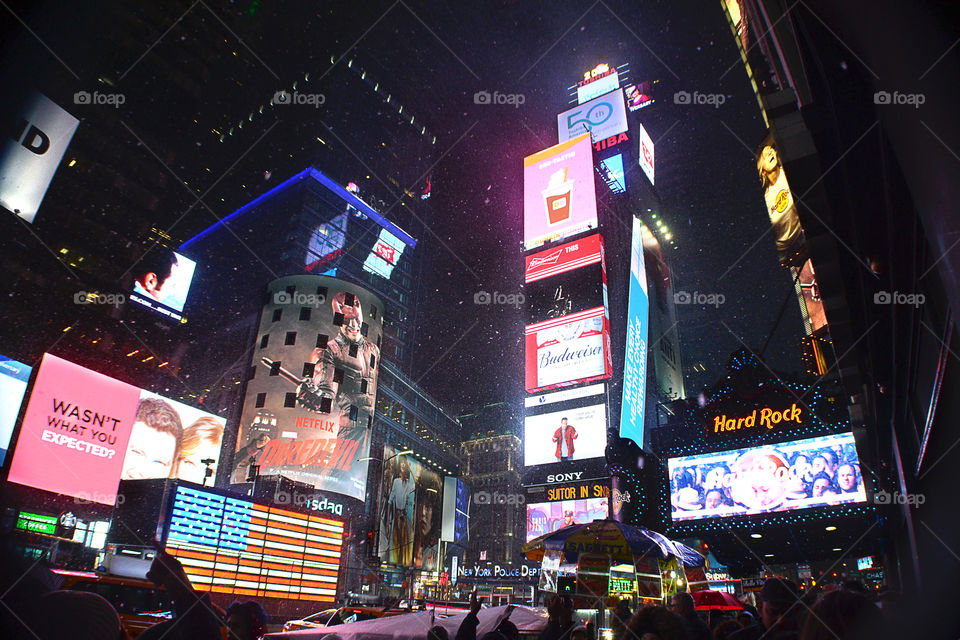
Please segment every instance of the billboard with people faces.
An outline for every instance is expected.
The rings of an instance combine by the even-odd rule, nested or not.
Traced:
[[[134,277],[134,287],[129,299],[175,320],[181,320],[183,310],[196,266],[195,262],[173,251],[160,246],[155,246],[146,252],[132,270]]]
[[[530,540],[573,524],[582,524],[589,523],[596,519],[606,519],[608,515],[608,497],[596,497],[591,498],[527,504],[527,523],[526,542]]]
[[[102,504],[115,504],[119,479],[181,478],[202,484],[208,476],[210,485],[218,462],[225,419],[114,379],[47,353],[41,362],[11,462],[9,481]]]
[[[853,434],[843,433],[796,441],[668,459],[671,490],[671,508],[673,521],[679,521],[738,515],[748,515],[865,502],[866,496]]]
[[[411,455],[387,445],[383,450],[384,470],[380,498],[380,528],[379,551],[381,561],[394,565],[420,568],[431,571],[437,570],[439,547],[442,531],[443,501],[443,484],[441,476]]]

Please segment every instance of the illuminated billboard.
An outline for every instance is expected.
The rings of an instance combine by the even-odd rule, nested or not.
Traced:
[[[620,90],[616,89],[557,115],[559,139],[561,143],[571,140],[585,133],[590,133],[595,143],[627,131],[628,127],[624,95]]]
[[[182,313],[196,266],[195,262],[173,251],[158,245],[146,252],[132,270],[134,277],[134,289],[130,296],[131,300],[178,321],[182,319]]]
[[[431,571],[436,570],[442,529],[443,487],[440,475],[416,459],[387,445],[383,451],[384,468],[382,488],[380,499],[380,533],[379,554],[382,561],[394,565],[416,567]]]
[[[32,367],[0,355],[0,466],[4,463],[6,455],[30,376],[32,371]]]
[[[620,436],[634,441],[638,446],[643,447],[645,406],[646,398],[646,379],[649,321],[649,302],[642,236],[642,222],[634,216],[632,227],[629,295],[626,330],[627,334],[624,368],[623,399],[620,420]]]
[[[642,169],[652,184],[655,184],[655,166],[654,143],[642,125],[639,126],[639,163]]]
[[[612,368],[609,339],[609,321],[604,307],[599,307],[530,325],[525,328],[525,384],[527,392],[531,393],[567,385],[598,380],[612,376]]]
[[[767,213],[774,232],[774,237],[780,263],[785,266],[801,268],[808,257],[804,233],[797,212],[797,208],[782,163],[779,151],[773,139],[772,134],[768,134],[756,152],[756,166],[764,192]]]
[[[654,102],[653,98],[649,95],[650,91],[650,82],[641,82],[640,84],[624,86],[624,93],[629,111],[633,112],[648,106]]]
[[[384,304],[364,288],[334,278],[315,275],[296,275],[275,280],[268,286],[268,301],[262,311],[257,340],[252,356],[253,378],[248,381],[230,482],[247,483],[252,466],[259,467],[259,476],[281,476],[322,490],[365,500],[368,458],[379,368]]]
[[[674,521],[692,520],[735,515],[748,515],[865,502],[866,496],[853,434],[845,433],[770,445],[669,459],[668,466],[670,476],[672,517]]]
[[[605,403],[529,416],[524,419],[524,466],[531,466],[583,460],[605,456],[607,423]]]
[[[458,478],[449,476],[444,478],[443,503],[443,516],[441,536],[441,540],[458,544],[463,544],[467,542],[469,529],[469,515],[470,491],[467,485]]]
[[[313,273],[319,271],[325,265],[329,265],[341,257],[346,241],[346,237],[349,213],[345,212],[324,223],[319,225],[311,233],[308,243],[304,263],[304,272]]]
[[[78,126],[79,120],[40,93],[33,93],[24,104],[15,120],[17,124],[9,129],[0,149],[0,205],[27,222],[32,223],[43,199]],[[91,95],[86,94],[86,103],[90,102]],[[83,98],[84,91],[74,95]]]
[[[600,161],[600,168],[603,179],[614,193],[625,193],[626,187],[624,168],[622,154],[617,154]]]
[[[46,353],[39,369],[12,460],[9,481],[102,504],[114,505],[119,478],[176,478],[181,468],[185,477],[202,483],[206,468],[200,460],[212,458],[211,470],[216,469],[224,426],[224,419],[143,390]]]
[[[524,158],[524,245],[527,250],[536,248],[540,245],[593,229],[597,227],[597,209],[593,162],[593,149],[588,135],[584,134]]]
[[[818,333],[827,325],[825,310],[811,259],[807,259],[801,268],[792,267],[791,272],[794,277],[795,285],[800,303],[802,315],[807,335]]]
[[[200,590],[254,597],[269,597],[298,600],[335,601],[340,567],[344,525],[342,521],[314,514],[309,515],[181,485],[175,493],[166,541],[166,551],[180,560],[192,585]]]
[[[588,81],[581,82],[577,87],[577,100],[578,104],[582,104],[604,94],[617,90],[619,87],[619,76],[616,69],[611,69],[603,75],[598,76]]]
[[[379,275],[385,279],[389,279],[406,246],[404,242],[385,229],[381,229],[378,239],[365,260],[363,267],[365,271]]]
[[[604,497],[527,504],[527,521],[526,542],[530,540],[573,524],[585,524],[597,519],[606,519],[608,515],[608,498]]]
[[[605,291],[606,277],[603,242],[598,234],[525,256],[525,306],[527,324],[532,324],[604,306],[606,302]]]

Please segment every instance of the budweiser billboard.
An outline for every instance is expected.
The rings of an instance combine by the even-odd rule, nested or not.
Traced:
[[[525,328],[525,386],[528,393],[606,378],[612,376],[612,369],[608,318],[603,306],[530,325]]]

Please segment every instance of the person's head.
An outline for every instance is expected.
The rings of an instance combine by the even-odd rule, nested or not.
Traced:
[[[743,625],[736,619],[725,619],[715,626],[713,630],[713,636],[714,640],[727,640],[730,636],[743,628]]]
[[[409,462],[405,458],[401,457],[398,461],[398,468],[399,476],[404,480],[410,479],[411,472]]]
[[[708,491],[705,498],[705,509],[714,509],[722,506],[724,497],[722,491],[718,489],[713,489]]]
[[[756,160],[758,173],[765,188],[774,183],[780,166],[778,154],[776,148],[771,144],[766,144],[760,149],[756,155]]]
[[[827,492],[833,488],[831,477],[824,472],[820,472],[813,478],[812,493],[812,497],[822,497]]]
[[[704,489],[709,490],[722,488],[724,478],[729,472],[725,464],[712,468],[706,475],[704,482]]]
[[[509,640],[519,640],[520,635],[518,627],[512,622],[508,620],[504,620],[497,626],[496,631],[501,634]]]
[[[802,605],[798,604],[798,589],[792,581],[780,578],[769,578],[761,589],[761,598],[762,602],[760,612],[764,626],[769,630],[776,625],[783,625],[792,623],[796,618]]]
[[[880,637],[879,633],[883,624],[883,613],[872,604],[869,598],[861,594],[843,589],[838,589],[825,595],[813,605],[811,614],[807,616],[801,636],[805,640],[827,640]]]
[[[564,519],[567,524],[572,523],[574,519],[574,515],[573,511],[564,511]]]
[[[416,532],[419,537],[430,539],[438,537],[441,524],[442,511],[441,506],[441,488],[439,479],[431,474],[425,476],[421,476],[421,480],[418,484],[416,490]]]
[[[145,398],[139,402],[123,466],[122,479],[168,478],[174,474],[176,461],[179,455],[182,443],[183,429],[179,415],[171,405],[163,400],[155,398]]]
[[[568,419],[565,417],[561,419],[561,426],[564,427],[568,426]]]
[[[816,456],[813,460],[812,465],[812,473],[814,476],[821,473],[826,473],[828,466],[827,460],[823,454],[821,454]]]
[[[823,456],[826,462],[826,471],[832,478],[836,472],[839,463],[839,459],[836,452],[832,449],[825,449],[821,455]]]
[[[839,487],[842,491],[847,493],[856,491],[857,483],[857,476],[855,468],[850,464],[845,464],[839,467],[837,477],[837,482]]]
[[[155,247],[146,253],[139,263],[138,275],[136,281],[147,293],[156,299],[160,299],[164,296],[163,287],[169,280],[178,261],[173,251],[159,247]]]
[[[206,459],[218,460],[224,427],[220,420],[213,417],[206,416],[200,418],[184,429],[181,448],[177,460],[177,477],[183,480],[203,484],[206,474],[207,466],[202,461]],[[217,464],[215,462],[208,466],[212,473],[216,473]]]
[[[695,608],[695,604],[692,596],[690,593],[681,591],[673,595],[670,602],[670,610],[684,617],[688,617],[694,614]]]
[[[116,640],[123,637],[121,619],[111,603],[98,594],[88,592],[71,590],[50,591],[39,599],[39,610],[49,613],[40,617],[31,624],[31,635],[21,637],[56,638],[68,638],[80,640],[92,639]]]
[[[686,640],[688,637],[683,618],[679,614],[660,606],[646,606],[639,609],[630,620],[627,626],[627,633],[622,637],[639,639],[648,638],[658,638],[662,640]]]
[[[427,640],[449,640],[449,635],[446,629],[441,626],[437,625],[428,630],[427,636]]]
[[[570,632],[570,636],[571,640],[587,640],[587,631],[584,625],[579,625]]]
[[[335,322],[340,319],[340,333],[351,342],[356,342],[360,340],[363,321],[363,314],[360,301],[354,294],[342,291],[335,295],[332,301],[332,305],[335,316]]]
[[[241,602],[235,600],[226,611],[225,620],[229,633],[229,638],[237,640],[255,640],[265,633],[268,620],[266,612],[260,604],[254,601]]]

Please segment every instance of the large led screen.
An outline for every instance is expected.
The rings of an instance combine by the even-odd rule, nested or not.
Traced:
[[[584,134],[524,158],[524,244],[527,251],[543,244],[583,232],[597,227],[597,209],[593,162],[593,149],[588,135]]]
[[[531,504],[527,504],[527,523],[526,542],[530,540],[573,524],[585,524],[597,519],[606,519],[608,515],[608,498],[588,498],[583,499]]]
[[[634,216],[632,228],[630,274],[624,369],[623,398],[620,423],[620,436],[634,441],[638,446],[643,447],[648,341],[649,315],[649,303],[645,263],[643,254],[642,233],[642,222]]]
[[[529,325],[525,329],[525,386],[528,393],[532,393],[571,384],[598,380],[612,375],[609,339],[609,325],[604,306]]]
[[[30,366],[0,355],[0,466],[4,462],[9,444],[32,370]]]
[[[639,163],[642,169],[652,184],[655,184],[655,151],[654,144],[649,135],[641,124],[639,128]]]
[[[748,515],[865,502],[866,496],[853,434],[845,433],[772,445],[668,459],[671,488],[671,507],[673,520],[678,521],[737,515]]]
[[[583,82],[577,86],[577,100],[578,104],[582,104],[604,94],[617,90],[619,87],[619,76],[616,70],[612,68],[606,75],[600,76],[587,82]]]
[[[380,534],[379,553],[382,561],[390,564],[411,567],[416,567],[431,571],[436,571],[442,525],[443,487],[440,475],[416,459],[387,445],[383,451],[384,470],[380,501]]]
[[[134,287],[130,299],[159,313],[180,321],[196,266],[195,262],[173,251],[157,245],[145,253],[133,269],[134,279]]]
[[[379,275],[386,279],[390,278],[406,246],[404,242],[385,229],[381,229],[378,239],[365,260],[363,267],[365,271]]]
[[[328,265],[341,257],[346,241],[349,214],[345,212],[325,223],[318,225],[311,233],[308,243],[304,261],[304,271],[308,273],[314,273],[320,270],[324,265]]]
[[[336,595],[344,527],[343,522],[322,516],[291,511],[181,485],[177,487],[166,540],[166,550],[180,560],[191,583],[201,590],[245,596],[334,602]]]
[[[177,477],[182,468],[185,479],[202,482],[206,467],[201,460],[212,459],[211,469],[216,469],[224,426],[224,419],[162,397],[45,353],[40,366],[14,452],[9,478],[13,482],[102,504],[115,504],[119,478],[158,478]]]
[[[624,95],[618,88],[557,115],[559,139],[561,143],[575,138],[585,133],[590,133],[593,142],[596,143],[627,131],[628,127]]]
[[[805,236],[798,216],[797,209],[778,148],[772,136],[768,134],[756,153],[756,167],[762,183],[767,213],[773,229],[779,261],[785,266],[801,268],[806,260],[808,252],[806,247]]]
[[[469,520],[469,512],[470,492],[468,486],[457,477],[444,477],[443,508],[443,515],[441,540],[458,544],[463,544],[468,540]]]
[[[532,324],[604,306],[605,302],[604,286],[606,279],[603,242],[599,233],[526,256],[525,285],[527,324]]]
[[[530,466],[584,460],[605,456],[606,440],[606,407],[603,403],[593,405],[526,417],[524,423],[524,466]]]

